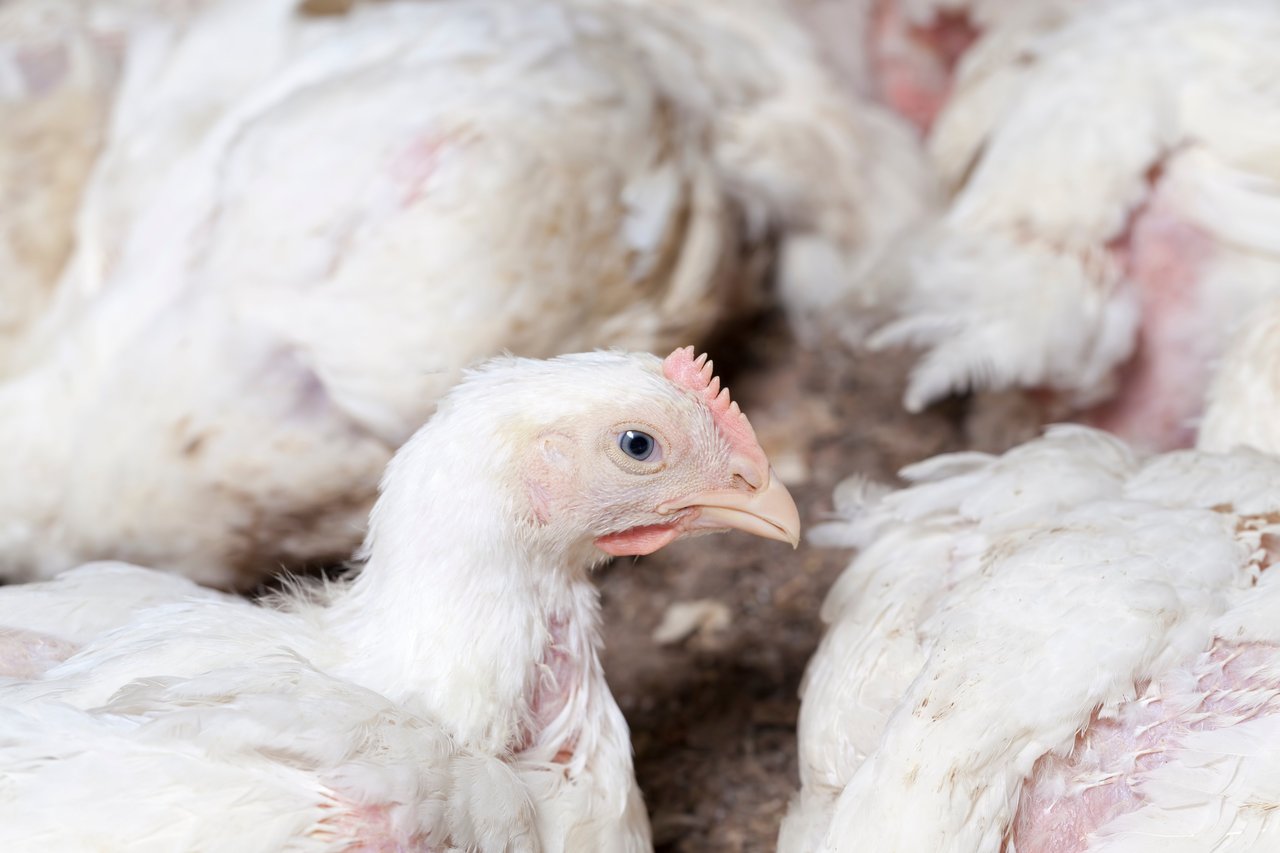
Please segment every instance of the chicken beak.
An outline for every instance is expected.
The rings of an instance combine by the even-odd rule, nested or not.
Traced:
[[[737,529],[760,537],[789,543],[793,548],[798,545],[800,537],[800,518],[795,502],[787,489],[770,470],[762,488],[713,490],[694,495],[678,504],[667,505],[658,510],[664,513],[687,509],[699,509],[698,517],[690,525],[689,529]]]

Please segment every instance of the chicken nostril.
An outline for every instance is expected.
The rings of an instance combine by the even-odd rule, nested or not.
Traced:
[[[762,471],[760,466],[744,459],[732,461],[730,468],[734,488],[739,488],[751,491],[757,491],[765,487],[771,479],[767,468]]]

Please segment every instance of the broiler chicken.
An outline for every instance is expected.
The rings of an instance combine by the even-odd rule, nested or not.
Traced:
[[[802,789],[783,826],[782,851],[1016,851],[1020,853],[1270,850],[1280,845],[1280,740],[1280,575],[1273,569],[1280,533],[1280,459],[1239,445],[1260,443],[1252,426],[1233,439],[1227,433],[1275,403],[1277,305],[1253,321],[1215,391],[1205,443],[1223,451],[1187,450],[1143,457],[1112,436],[1085,427],[1064,425],[1000,457],[971,453],[943,455],[904,470],[909,487],[893,493],[854,479],[836,493],[841,520],[822,532],[826,543],[861,549],[822,607],[828,630],[806,674],[799,727]],[[1234,370],[1243,364],[1253,380],[1241,382]]]
[[[340,558],[359,541],[378,471],[466,365],[503,350],[535,356],[608,345],[653,351],[704,331],[755,293],[758,249],[778,236],[783,293],[799,315],[812,316],[847,292],[896,229],[920,209],[909,137],[882,115],[850,107],[813,56],[810,42],[778,5],[738,3],[444,0],[357,4],[344,16],[323,19],[332,37],[278,38],[287,59],[222,110],[188,155],[160,164],[141,201],[110,201],[129,181],[98,180],[83,217],[88,234],[107,233],[94,223],[127,221],[120,239],[87,239],[23,372],[0,388],[0,433],[9,449],[0,498],[0,574],[13,580],[48,576],[87,559],[115,558],[164,566],[215,586],[249,586],[277,566]],[[179,150],[178,134],[121,119],[111,138],[130,151]],[[194,25],[168,57],[164,104],[180,100],[184,50],[210,51]],[[127,85],[120,113],[160,121],[168,111],[129,102],[150,90]],[[892,175],[881,169],[885,160],[907,164]]]
[[[1019,37],[1055,28],[1079,8],[1107,0],[871,0],[788,0],[817,42],[825,59],[848,89],[883,103],[926,135],[951,95],[958,68],[975,44],[981,44],[980,52],[989,55],[996,48],[993,43],[1008,45],[1010,33]]]
[[[1198,449],[1222,452],[1245,446],[1280,458],[1280,432],[1275,427],[1280,399],[1280,310],[1280,298],[1266,305],[1247,321],[1215,371],[1216,375],[1208,393],[1207,410],[1198,432],[1197,445]]]
[[[1189,445],[1214,362],[1247,312],[1280,289],[1277,189],[1280,185],[1280,58],[1272,47],[1280,37],[1280,8],[1266,0],[1238,0],[1209,4],[1185,0],[1110,0],[1085,4],[1061,27],[1004,30],[971,48],[928,144],[952,197],[940,221],[900,256],[895,270],[908,284],[893,290],[896,318],[872,340],[877,345],[906,344],[924,348],[905,397],[912,410],[959,389],[1030,389],[1050,401],[1049,418],[1088,408],[1087,421],[1153,450]]]
[[[6,0],[0,7],[0,195],[6,202],[0,209],[0,376],[19,370],[61,281],[61,301],[100,286],[138,209],[146,206],[167,173],[165,165],[192,146],[235,98],[246,93],[293,53],[336,29],[332,22],[296,15],[293,0]],[[224,62],[228,42],[235,42],[241,50],[235,62]]]
[[[121,44],[127,26],[121,5],[107,2],[93,8],[76,0],[8,0],[0,5],[0,199],[0,372],[1,376],[29,326],[44,309],[72,249],[74,220],[82,189],[105,134],[111,99],[118,79]]]
[[[387,469],[357,577],[321,588],[298,587],[263,605],[197,587],[184,579],[121,564],[84,566],[48,582],[0,589],[0,666],[11,679],[0,688],[0,841],[6,849],[182,850],[519,850],[632,851],[650,848],[648,825],[632,773],[629,734],[599,664],[599,603],[589,572],[608,555],[646,555],[685,535],[736,529],[795,544],[799,525],[795,504],[775,477],[746,419],[712,373],[711,363],[688,348],[667,357],[604,351],[540,361],[504,357],[473,372],[441,402],[437,415],[402,447]]]
[[[225,114],[300,56],[341,35],[341,20],[302,14],[299,0],[132,0],[162,5],[165,14],[146,16],[121,38],[125,59],[105,143],[84,192],[74,235],[76,248],[70,267],[65,270],[51,317],[45,318],[27,343],[31,347],[47,335],[65,333],[62,313],[96,294],[110,281],[136,223],[162,193],[174,172],[172,168],[199,147]],[[226,44],[237,44],[237,62],[225,62]]]

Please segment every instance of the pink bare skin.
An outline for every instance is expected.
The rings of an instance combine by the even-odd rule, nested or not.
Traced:
[[[450,142],[445,136],[425,136],[410,143],[392,160],[389,166],[391,177],[395,185],[403,188],[400,203],[402,209],[409,208],[426,196],[432,179],[440,164],[441,158],[446,155]]]
[[[332,804],[332,815],[324,820],[327,830],[340,837],[353,837],[359,839],[343,847],[344,853],[434,853],[448,848],[430,842],[418,836],[407,837],[394,829],[390,814],[391,804],[359,804],[335,798]]]
[[[553,618],[548,626],[549,639],[542,661],[542,670],[538,675],[529,703],[531,720],[531,727],[516,748],[517,753],[531,747],[536,741],[539,733],[551,724],[567,705],[574,685],[573,681],[582,663],[576,659],[567,642],[569,624],[562,619]],[[567,764],[573,757],[572,744],[557,752],[553,759],[554,763]]]
[[[1195,440],[1195,420],[1203,411],[1204,400],[1211,377],[1211,364],[1222,345],[1222,331],[1216,328],[1199,285],[1203,269],[1214,253],[1213,239],[1180,217],[1157,189],[1151,201],[1133,217],[1130,228],[1113,246],[1140,298],[1141,320],[1136,353],[1121,375],[1121,389],[1111,401],[1084,416],[1086,422],[1114,433],[1143,448],[1161,450],[1189,447]]]
[[[0,676],[21,679],[36,679],[49,669],[75,654],[79,647],[75,644],[43,633],[16,629],[0,628]]]
[[[928,26],[919,26],[906,19],[895,0],[878,0],[873,9],[868,48],[876,93],[881,100],[915,126],[922,134],[926,134],[950,95],[956,66],[963,54],[980,35],[964,13],[941,12]]]
[[[1143,774],[1176,759],[1182,738],[1189,733],[1222,729],[1246,720],[1280,713],[1280,678],[1262,676],[1263,663],[1273,660],[1280,651],[1273,645],[1254,643],[1231,644],[1220,640],[1209,650],[1141,691],[1137,698],[1121,706],[1115,719],[1098,719],[1096,715],[1077,737],[1070,756],[1046,755],[1035,764],[1032,777],[1022,791],[1010,837],[1020,853],[1076,853],[1087,848],[1090,834],[1119,816],[1135,811],[1143,805],[1142,784]]]

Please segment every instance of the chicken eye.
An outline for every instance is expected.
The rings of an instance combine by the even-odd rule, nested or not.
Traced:
[[[619,437],[619,448],[628,456],[639,461],[648,461],[654,455],[657,445],[652,436],[637,430],[625,430]]]

